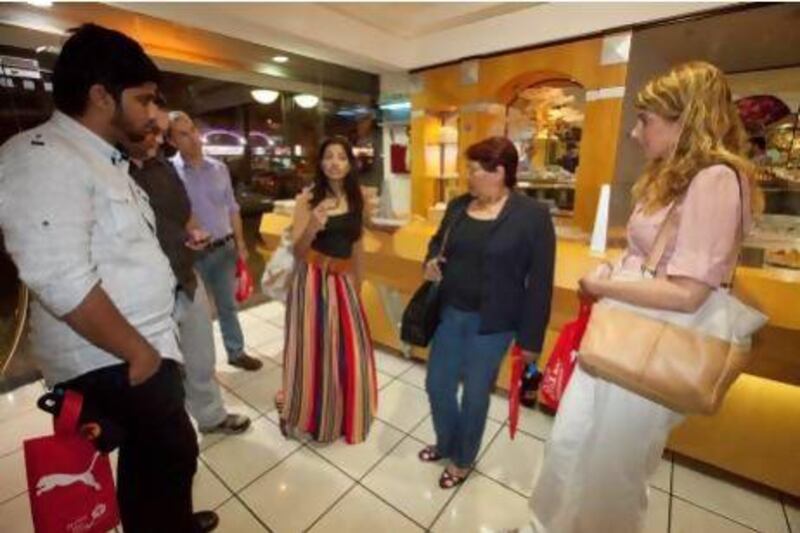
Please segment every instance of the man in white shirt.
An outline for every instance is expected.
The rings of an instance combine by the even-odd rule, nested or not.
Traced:
[[[213,530],[219,520],[210,512],[193,514],[191,489],[198,456],[196,434],[185,411],[181,374],[181,355],[172,318],[176,281],[155,236],[155,220],[145,193],[129,178],[127,159],[114,147],[123,140],[140,141],[153,125],[159,71],[135,41],[118,32],[87,23],[66,41],[53,71],[53,95],[56,111],[47,123],[11,138],[0,150],[0,224],[8,251],[34,296],[31,311],[33,352],[49,386],[79,391],[96,412],[122,430],[118,467],[118,498],[125,533],[196,532]]]

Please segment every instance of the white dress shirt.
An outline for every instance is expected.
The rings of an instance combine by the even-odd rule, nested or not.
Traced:
[[[34,295],[31,305],[31,338],[33,353],[49,386],[122,361],[93,345],[69,327],[61,318],[76,308],[98,282],[122,314],[164,357],[182,361],[176,338],[176,327],[172,318],[176,280],[155,236],[155,218],[146,195],[128,175],[128,163],[114,147],[73,119],[57,111],[51,119],[42,125],[17,135],[0,147],[0,225],[7,249],[19,270],[20,276]]]

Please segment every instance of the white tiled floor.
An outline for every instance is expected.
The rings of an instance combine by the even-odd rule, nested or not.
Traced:
[[[380,391],[379,415],[365,444],[350,447],[341,441],[327,446],[281,438],[272,400],[281,383],[283,306],[271,303],[241,312],[248,351],[266,362],[262,371],[250,374],[227,365],[219,333],[215,335],[218,357],[217,373],[228,409],[254,417],[253,427],[245,435],[204,437],[201,441],[201,461],[193,490],[198,509],[216,509],[222,521],[218,531],[232,533],[291,532],[309,530],[315,533],[340,532],[482,532],[517,526],[525,521],[532,480],[554,420],[540,411],[523,409],[516,439],[510,441],[507,424],[508,400],[494,395],[476,472],[461,488],[445,492],[436,485],[443,465],[421,463],[416,455],[434,436],[424,384],[426,367],[382,350],[376,351]],[[692,468],[667,453],[653,477],[645,533],[730,533],[760,531],[767,533],[800,533],[800,504],[766,490],[755,490],[722,480]],[[43,385],[36,383],[0,397],[0,530],[4,533],[32,532],[21,445],[24,439],[52,432],[50,418],[33,407]]]

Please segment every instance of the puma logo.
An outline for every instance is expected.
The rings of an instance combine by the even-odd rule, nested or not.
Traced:
[[[101,487],[92,474],[92,470],[101,452],[95,452],[90,465],[86,471],[78,474],[56,473],[41,477],[36,485],[36,495],[39,496],[58,487],[64,487],[72,485],[76,483],[82,483],[100,492]]]

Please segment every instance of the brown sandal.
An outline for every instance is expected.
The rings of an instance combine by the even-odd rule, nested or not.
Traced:
[[[279,421],[279,425],[280,431],[283,437],[287,439],[289,438],[287,423],[283,415],[283,409],[285,401],[283,391],[280,391],[276,393],[274,400],[274,405],[278,412]]]
[[[462,484],[466,481],[470,474],[468,473],[462,476],[458,475],[452,473],[446,468],[440,477],[439,481],[439,485],[441,489],[449,490],[454,488]]]
[[[442,459],[443,457],[438,451],[434,445],[427,446],[418,453],[418,457],[421,461],[426,462],[436,462]]]

